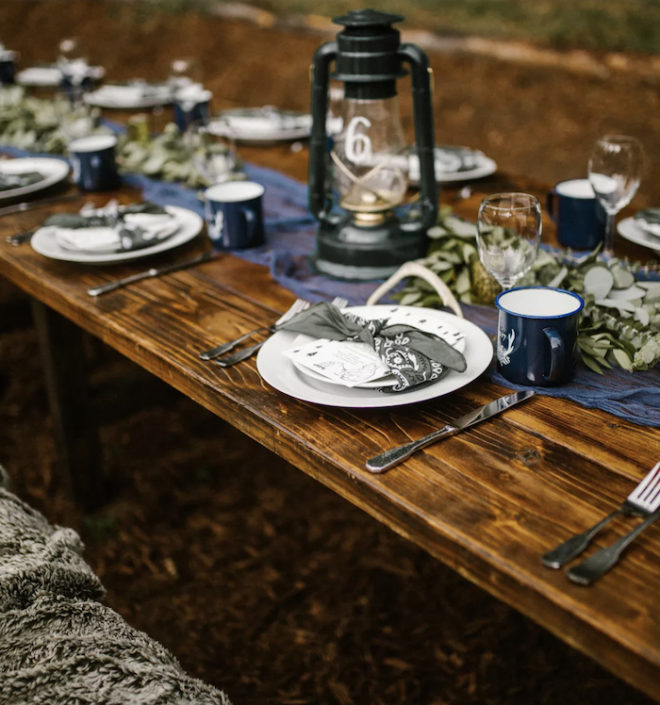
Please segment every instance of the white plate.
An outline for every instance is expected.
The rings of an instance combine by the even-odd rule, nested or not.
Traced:
[[[119,263],[143,258],[175,248],[191,240],[201,231],[203,224],[202,218],[192,211],[183,208],[172,206],[166,206],[166,210],[180,221],[180,229],[170,237],[151,246],[132,251],[113,253],[99,253],[79,252],[65,249],[58,244],[54,232],[49,228],[41,228],[32,236],[31,245],[35,251],[49,258],[87,264],[101,265]]]
[[[311,128],[311,115],[279,110],[275,108],[254,108],[238,109],[222,111],[210,121],[207,128],[210,133],[223,137],[231,137],[239,141],[252,142],[263,142],[302,139],[309,136]]]
[[[633,217],[628,217],[619,222],[617,228],[620,235],[624,238],[636,244],[658,251],[660,251],[660,239],[647,232],[636,223]]]
[[[126,110],[147,108],[168,105],[174,101],[170,87],[166,85],[159,85],[153,94],[141,95],[139,85],[125,84],[104,84],[98,90],[84,94],[84,101],[91,106],[107,109],[122,109]]]
[[[475,150],[465,150],[472,152],[475,163],[473,168],[461,170],[450,170],[445,167],[446,162],[441,155],[443,147],[436,147],[435,152],[436,158],[435,167],[436,181],[443,183],[472,180],[491,175],[497,171],[497,166],[496,162],[479,151]],[[417,183],[419,179],[419,161],[416,155],[411,155],[409,167],[409,179],[411,183]]]
[[[21,85],[25,86],[44,87],[55,87],[60,85],[62,78],[62,71],[56,66],[35,66],[19,71],[16,76],[16,82]],[[100,80],[105,74],[103,67],[98,66],[88,68],[89,77],[94,80]]]
[[[452,371],[442,379],[433,384],[397,393],[380,392],[374,389],[350,388],[315,380],[300,373],[282,352],[292,346],[297,333],[282,331],[276,333],[268,339],[259,352],[257,359],[257,368],[263,379],[277,390],[300,400],[326,405],[350,408],[371,408],[396,406],[429,400],[452,392],[470,383],[486,370],[493,356],[493,347],[487,335],[473,323],[449,313],[423,308],[465,336],[467,369],[461,373]],[[386,317],[394,308],[418,316],[421,309],[414,307],[379,305],[366,307],[355,307],[348,310],[372,317]]]
[[[407,324],[420,330],[431,333],[442,338],[460,352],[464,352],[466,343],[464,334],[448,323],[445,313],[437,310],[415,307],[400,307],[396,306],[386,307],[364,306],[366,307],[351,307],[350,312],[368,320],[381,316],[384,308],[388,310],[387,318],[390,325]],[[368,389],[376,389],[396,385],[397,379],[390,374],[377,380],[358,385],[353,388]],[[314,370],[292,361],[298,371],[324,383],[341,385],[341,383],[330,380]],[[301,339],[295,341],[296,347],[314,339],[309,336],[296,336]]]
[[[17,159],[0,160],[0,172],[7,174],[17,174],[35,171],[44,175],[43,179],[31,184],[10,189],[0,190],[0,201],[22,196],[48,188],[64,180],[69,172],[69,164],[63,160],[52,158],[15,158]]]

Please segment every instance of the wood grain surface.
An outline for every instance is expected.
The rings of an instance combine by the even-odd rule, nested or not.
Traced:
[[[254,359],[227,369],[200,360],[197,352],[255,327],[271,323],[295,298],[272,280],[266,269],[228,255],[193,269],[142,282],[95,299],[86,294],[87,288],[143,269],[144,261],[115,266],[86,267],[42,258],[28,246],[10,247],[4,237],[39,222],[44,213],[34,211],[0,218],[0,274],[39,301],[102,340],[412,542],[654,698],[660,698],[660,570],[660,524],[650,528],[628,550],[618,566],[591,588],[575,587],[562,572],[544,569],[539,556],[571,534],[585,529],[618,505],[660,456],[659,432],[565,400],[539,396],[477,427],[425,449],[389,473],[377,477],[365,471],[364,461],[387,447],[420,436],[443,423],[507,391],[482,378],[445,397],[418,404],[384,409],[349,409],[321,407],[279,394],[258,376]],[[472,196],[455,207],[473,219],[482,193],[513,185],[542,193],[540,186],[503,176],[477,185]],[[208,246],[203,237],[188,245],[149,260],[149,266],[182,259]],[[288,152],[278,165],[302,179],[306,155]],[[607,545],[636,521],[622,518],[600,536],[595,545]],[[625,243],[628,254],[642,258],[646,253]],[[127,189],[115,195],[128,202],[137,195]]]

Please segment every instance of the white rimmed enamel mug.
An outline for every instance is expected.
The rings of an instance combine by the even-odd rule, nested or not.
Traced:
[[[497,358],[499,372],[508,380],[517,384],[537,386],[551,386],[566,383],[573,377],[576,357],[579,315],[584,305],[583,298],[570,291],[549,287],[533,286],[515,288],[500,293],[496,299],[496,305],[499,310],[498,319]]]
[[[213,185],[204,192],[205,202],[205,214],[209,236],[216,248],[223,249],[245,249],[259,246],[264,243],[264,234],[262,201],[265,190],[261,184],[248,181],[231,181]]]

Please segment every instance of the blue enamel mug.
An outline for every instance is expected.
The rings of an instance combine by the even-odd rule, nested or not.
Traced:
[[[205,192],[205,214],[209,236],[216,249],[245,249],[259,246],[264,243],[264,231],[262,207],[262,199],[265,189],[260,183],[246,181],[229,181],[211,186]]]
[[[87,191],[100,191],[116,189],[121,183],[115,160],[115,147],[118,141],[114,135],[106,134],[99,134],[82,137],[69,143],[70,160],[72,167],[73,179],[80,189]]]
[[[3,56],[0,50],[0,85],[5,84],[11,84],[15,83],[15,61],[12,52],[8,52]]]
[[[508,380],[521,385],[542,386],[560,385],[569,381],[573,375],[576,361],[579,318],[584,302],[580,296],[570,291],[550,287],[533,286],[515,288],[499,293],[495,302],[498,309],[497,356],[498,371]]]
[[[552,191],[548,192],[546,202],[547,210],[557,229],[557,239],[561,245],[579,250],[593,250],[599,243],[603,242],[606,228],[606,213],[596,197],[588,178],[567,180],[557,183]]]
[[[180,132],[184,132],[193,124],[206,124],[210,116],[210,104],[209,100],[195,103],[190,103],[174,102],[173,109],[174,121]]]

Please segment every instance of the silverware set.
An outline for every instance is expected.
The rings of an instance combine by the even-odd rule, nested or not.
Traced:
[[[573,536],[552,550],[543,555],[542,560],[547,567],[556,569],[560,568],[583,552],[599,532],[616,517],[620,515],[642,517],[645,519],[628,533],[610,545],[601,549],[579,564],[571,568],[567,574],[571,581],[584,586],[590,585],[612,568],[617,562],[624,550],[635,538],[660,517],[660,462],[658,462],[628,496],[620,506],[583,533]]]

